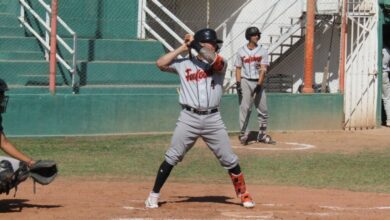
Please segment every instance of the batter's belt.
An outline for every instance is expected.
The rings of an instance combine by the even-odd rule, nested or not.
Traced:
[[[245,80],[257,82],[259,80],[257,79],[251,79],[243,77],[241,77],[245,79]]]
[[[182,107],[188,111],[195,113],[199,115],[206,115],[215,113],[219,111],[218,108],[211,109],[207,110],[199,110],[187,105],[183,105],[184,106]]]

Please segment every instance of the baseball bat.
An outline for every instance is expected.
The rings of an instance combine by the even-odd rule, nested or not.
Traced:
[[[334,28],[335,22],[333,21],[331,28],[332,28],[331,35],[328,52],[327,61],[325,66],[324,69],[323,77],[321,87],[321,93],[326,93],[326,87],[328,83],[329,77],[329,71],[330,59],[332,54],[332,50],[333,38]]]

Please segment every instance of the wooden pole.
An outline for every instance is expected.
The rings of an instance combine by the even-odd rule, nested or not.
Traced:
[[[304,79],[304,87],[302,91],[304,93],[313,93],[314,91],[312,87],[313,83],[313,73],[314,41],[315,17],[315,0],[307,0],[306,26],[305,44],[305,48]]]
[[[340,93],[344,93],[345,75],[345,63],[346,57],[345,59],[346,53],[346,46],[347,26],[347,0],[344,0],[343,2],[342,15],[341,33],[340,46],[340,53],[339,72],[339,91]]]
[[[58,4],[57,0],[52,0],[51,11],[52,9],[51,17],[51,21],[50,50],[50,58],[49,69],[50,73],[49,78],[49,85],[50,93],[55,96],[56,88],[56,67],[57,59],[56,61],[57,41],[56,37],[57,33],[57,20],[58,8]]]

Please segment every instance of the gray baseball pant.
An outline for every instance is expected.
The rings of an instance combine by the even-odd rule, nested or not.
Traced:
[[[253,80],[253,81],[243,78],[241,79],[242,97],[240,104],[240,114],[239,112],[240,131],[243,126],[246,117],[248,113],[249,108],[253,108],[252,107],[253,104],[255,105],[258,115],[258,119],[259,127],[260,128],[266,129],[268,121],[268,112],[266,98],[266,94],[263,87],[261,89],[256,95],[255,98],[254,103],[253,102],[251,97],[254,91],[257,86],[257,81]],[[244,134],[248,135],[249,132],[248,125]]]
[[[186,153],[191,149],[198,138],[201,137],[217,158],[222,166],[226,169],[233,169],[239,162],[237,155],[233,152],[226,129],[219,112],[206,115],[199,115],[190,111],[183,109],[180,114],[172,137],[171,144],[165,155],[165,160],[170,164],[174,166],[183,159]]]
[[[386,114],[387,119],[386,124],[388,126],[390,126],[390,87],[389,72],[384,71],[383,73],[382,86],[382,97]]]

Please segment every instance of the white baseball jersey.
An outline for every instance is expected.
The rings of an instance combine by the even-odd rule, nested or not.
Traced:
[[[382,63],[383,67],[383,71],[388,72],[390,72],[390,66],[389,68],[390,62],[390,49],[388,48],[383,48],[382,52],[383,54],[383,58]]]
[[[180,104],[189,106],[199,110],[207,110],[215,108],[219,106],[222,94],[223,94],[223,83],[225,75],[226,69],[226,60],[224,60],[224,65],[223,69],[219,72],[214,71],[214,73],[207,71],[206,72],[208,64],[195,58],[191,60],[187,58],[177,59],[172,62],[169,67],[174,70],[179,75],[181,83],[179,99]]]
[[[248,45],[245,45],[239,49],[236,56],[235,65],[237,67],[242,67],[241,72],[241,77],[248,79],[258,79],[259,77],[259,73],[260,65],[264,64],[265,65],[269,65],[268,56],[268,51],[260,45],[259,45],[255,48],[251,50],[246,46]]]

